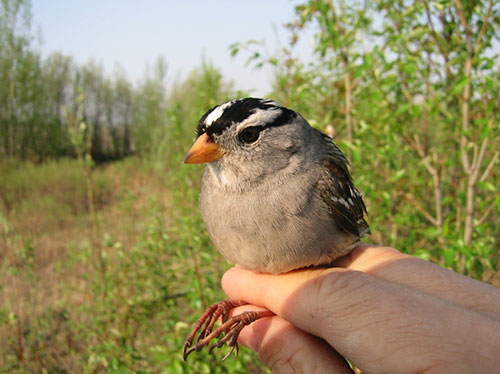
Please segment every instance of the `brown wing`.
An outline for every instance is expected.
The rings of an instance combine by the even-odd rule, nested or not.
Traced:
[[[360,237],[369,232],[369,227],[363,216],[366,212],[366,208],[361,195],[354,185],[347,166],[348,161],[338,147],[333,143],[329,137],[321,133],[327,152],[321,159],[321,161],[325,167],[323,176],[320,178],[318,187],[322,197],[330,208],[334,219],[340,228],[356,236]]]

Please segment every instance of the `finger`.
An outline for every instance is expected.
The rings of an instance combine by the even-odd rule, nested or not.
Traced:
[[[223,276],[223,288],[230,298],[243,299],[253,304],[265,306],[300,329],[323,338],[343,356],[350,360],[357,366],[369,372],[423,372],[443,362],[461,370],[465,367],[488,365],[477,358],[495,357],[500,345],[496,337],[500,332],[500,324],[479,314],[427,294],[376,278],[361,272],[337,268],[309,269],[278,275],[258,274],[239,268],[232,268]]]
[[[500,320],[500,288],[475,280],[420,259],[399,252],[392,248],[361,244],[352,252],[336,261],[335,265],[354,270],[362,271],[374,276],[380,278],[425,292],[464,307],[490,316]]]
[[[256,321],[244,328],[240,334],[238,342],[258,353],[260,358],[264,363],[274,374],[285,373],[352,373],[346,361],[333,349],[325,341],[308,334],[292,325],[281,317],[276,316],[261,319]],[[249,305],[236,310],[235,315],[245,310],[256,310],[256,306]]]

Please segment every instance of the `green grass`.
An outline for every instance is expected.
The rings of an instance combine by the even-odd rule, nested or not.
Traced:
[[[224,350],[209,355],[206,351],[192,355],[186,364],[182,359],[182,345],[191,325],[206,306],[224,297],[219,282],[223,271],[229,266],[210,244],[198,212],[196,199],[201,169],[183,167],[180,163],[169,168],[132,158],[124,161],[97,168],[94,172],[100,232],[100,237],[94,237],[90,215],[86,205],[86,182],[79,162],[68,160],[36,166],[28,163],[4,162],[0,167],[4,173],[0,186],[4,198],[1,213],[1,219],[0,312],[0,373],[203,373],[266,372],[253,353],[242,348],[238,360],[229,359],[221,363]],[[102,253],[103,261],[98,261],[97,251]]]

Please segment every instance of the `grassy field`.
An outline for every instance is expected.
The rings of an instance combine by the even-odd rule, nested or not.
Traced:
[[[0,195],[2,199],[0,222],[0,373],[221,373],[242,371],[245,365],[248,372],[264,372],[253,354],[243,349],[238,360],[219,361],[225,351],[210,356],[203,352],[192,356],[187,364],[182,361],[181,347],[191,324],[204,307],[223,296],[218,282],[227,265],[210,244],[199,216],[196,198],[201,168],[185,168],[179,162],[179,170],[172,170],[130,157],[124,161],[98,167],[93,174],[98,222],[95,226],[89,211],[85,175],[78,161],[64,160],[37,166],[28,163],[1,162]]]

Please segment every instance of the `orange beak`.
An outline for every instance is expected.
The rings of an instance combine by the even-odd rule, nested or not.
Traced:
[[[206,133],[198,137],[198,138],[192,146],[184,159],[183,163],[205,163],[215,161],[223,156],[223,152],[221,148],[209,138]]]

